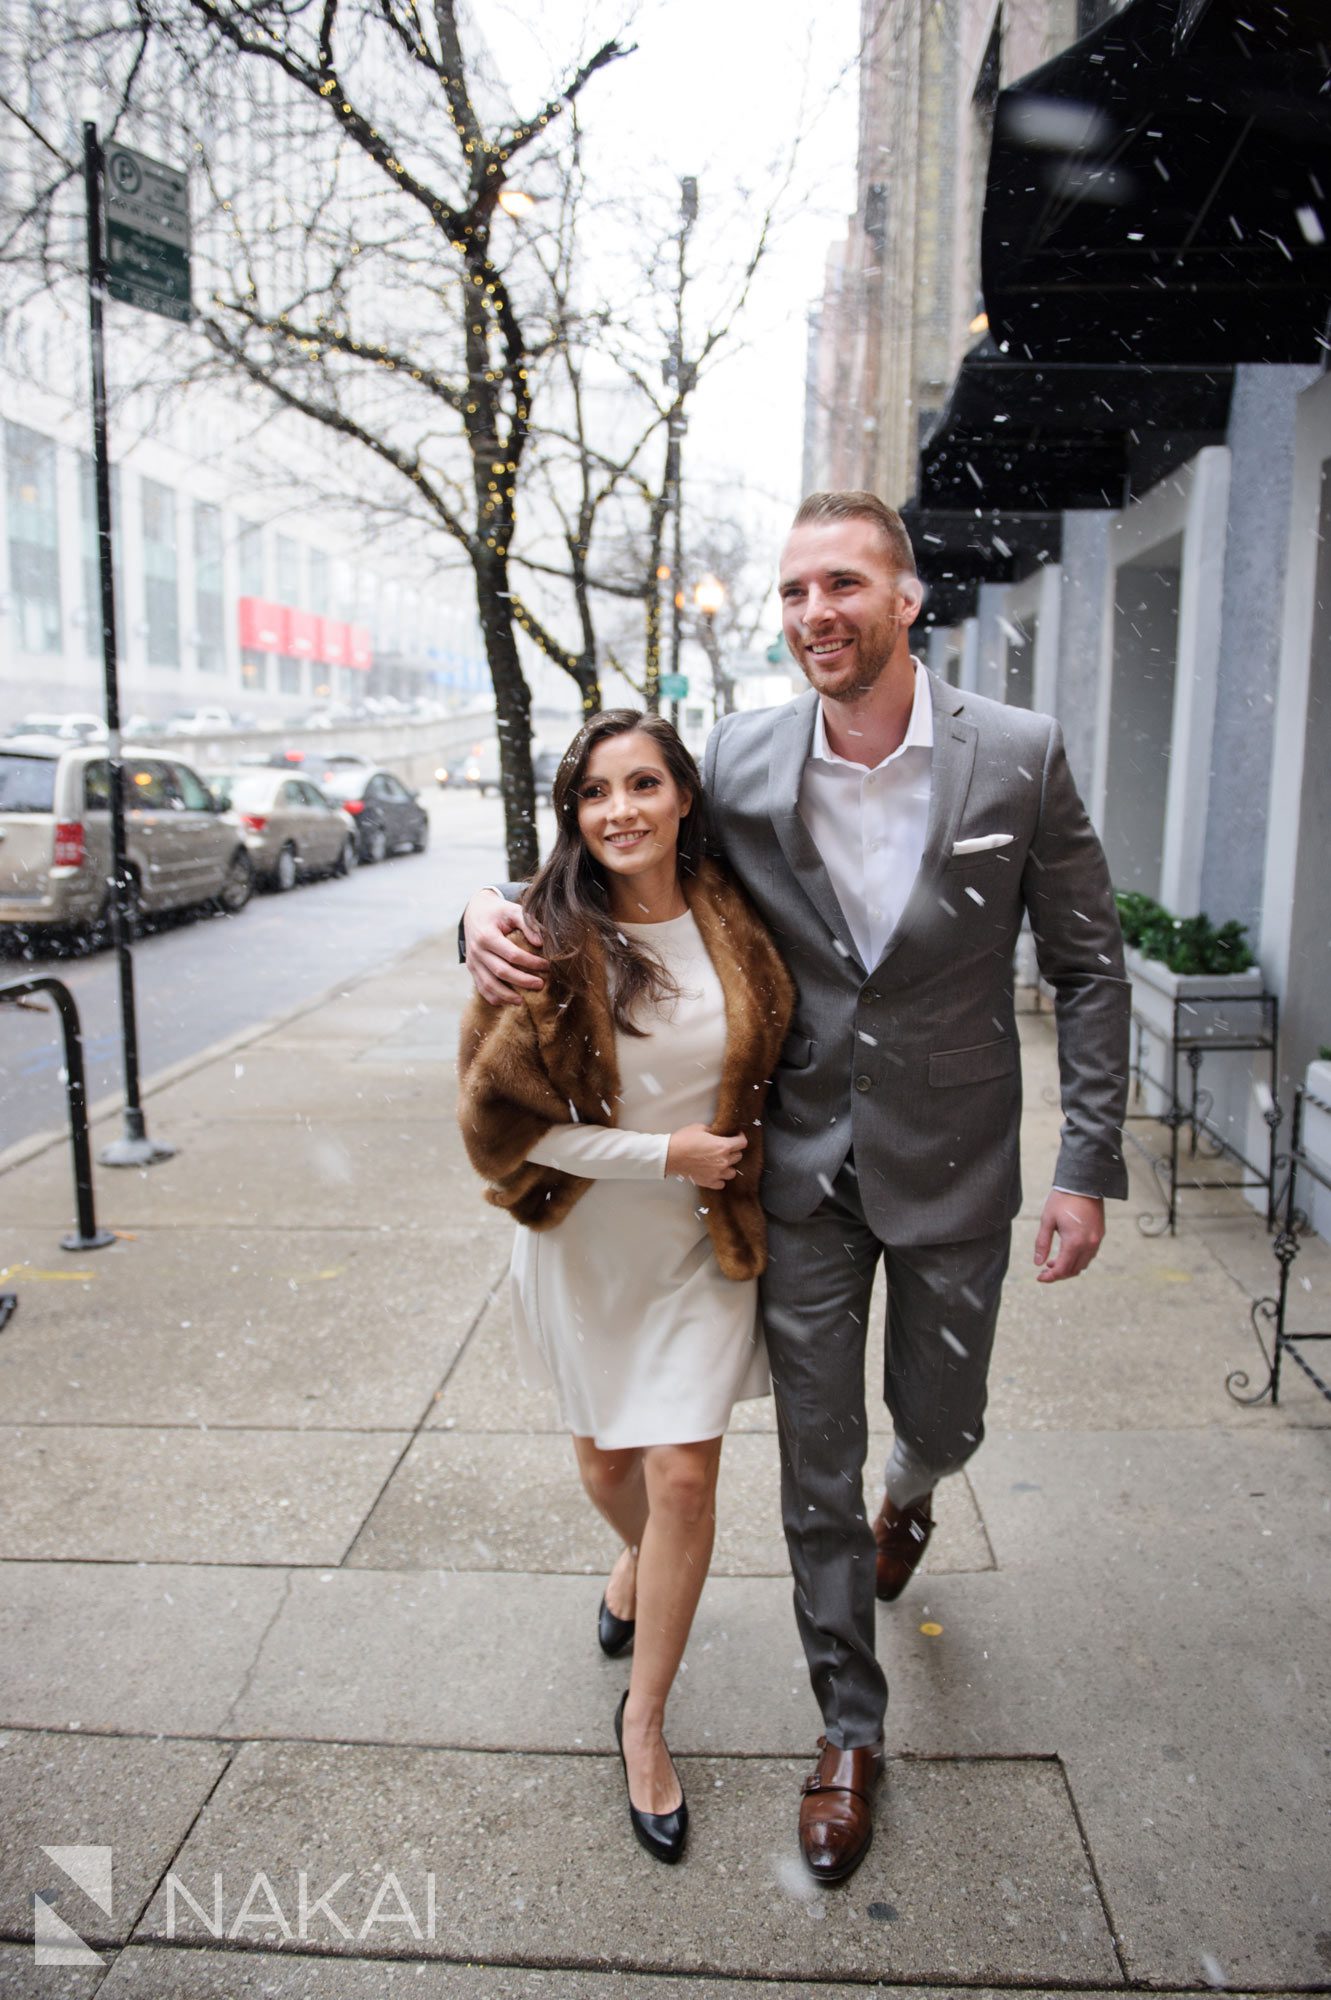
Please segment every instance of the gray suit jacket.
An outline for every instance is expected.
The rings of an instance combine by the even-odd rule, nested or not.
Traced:
[[[1120,1140],[1127,1093],[1129,1002],[1116,909],[1103,851],[1076,792],[1056,720],[953,689],[930,675],[934,714],[931,802],[924,857],[907,906],[878,966],[862,966],[832,885],[797,808],[801,775],[811,744],[817,696],[808,691],[779,709],[724,717],[708,739],[703,775],[720,850],[769,926],[797,985],[796,1011],[765,1117],[764,1205],[792,1222],[810,1214],[852,1152],[865,1216],[881,1241],[904,1246],[962,1241],[1003,1227],[1020,1207],[1019,1133],[1021,1082],[1013,998],[1013,955],[1024,912],[1029,911],[1041,971],[1054,989],[1064,1124],[1054,1183],[1077,1192],[1118,1198],[1128,1193]],[[1013,836],[1006,846],[954,858],[956,841],[1000,833]]]

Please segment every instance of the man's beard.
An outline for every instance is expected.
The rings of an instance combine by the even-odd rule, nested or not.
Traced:
[[[866,695],[876,686],[889,666],[901,627],[896,621],[892,621],[889,632],[882,635],[880,642],[878,634],[858,635],[858,645],[864,650],[867,641],[879,641],[875,648],[875,657],[867,666],[862,664],[855,680],[842,687],[824,689],[806,672],[811,684],[820,695],[839,704],[852,704]]]
[[[852,704],[873,690],[879,681],[889,662],[884,658],[878,665],[852,683],[840,688],[819,690],[820,695],[825,694],[826,698],[841,704]]]

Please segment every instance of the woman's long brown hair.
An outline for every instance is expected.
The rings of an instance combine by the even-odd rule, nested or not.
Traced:
[[[584,723],[564,754],[551,787],[558,832],[553,849],[524,894],[523,906],[541,928],[543,953],[569,985],[580,986],[579,968],[590,932],[600,943],[609,977],[612,1014],[618,1031],[637,1037],[648,1032],[633,1022],[635,1008],[666,1003],[679,991],[656,955],[620,930],[610,913],[605,871],[588,850],[578,824],[579,796],[590,756],[599,743],[621,734],[642,733],[655,744],[674,783],[692,802],[679,827],[676,868],[681,879],[695,873],[706,850],[701,780],[695,761],[671,724],[657,715],[625,708],[596,712]]]

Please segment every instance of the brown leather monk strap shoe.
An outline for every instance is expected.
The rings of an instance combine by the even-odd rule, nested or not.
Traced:
[[[883,1601],[893,1601],[901,1594],[921,1560],[933,1530],[932,1497],[931,1493],[919,1501],[899,1511],[886,1496],[874,1522],[873,1531],[877,1550],[876,1567],[876,1596]]]
[[[830,1745],[821,1735],[818,1740],[821,1754],[816,1768],[803,1782],[799,1821],[800,1844],[804,1858],[816,1880],[826,1883],[838,1883],[853,1873],[869,1850],[872,1839],[872,1792],[882,1773],[883,1743],[849,1750]]]

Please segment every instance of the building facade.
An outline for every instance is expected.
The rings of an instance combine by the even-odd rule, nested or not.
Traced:
[[[1262,60],[1248,15],[1221,0],[1177,8],[1146,0],[1118,9],[971,0],[904,0],[867,14],[892,41],[866,40],[858,212],[833,258],[811,341],[808,378],[815,404],[807,421],[806,486],[870,486],[908,510],[928,594],[921,642],[933,669],[958,686],[1056,714],[1118,888],[1147,894],[1175,915],[1243,923],[1279,1015],[1278,1102],[1284,1113],[1331,1027],[1331,381],[1326,374],[1331,157],[1299,94],[1314,98],[1321,81],[1302,9],[1262,17],[1271,46],[1264,101],[1250,118],[1224,62]],[[1237,1149],[1262,1160],[1269,1146],[1259,1057],[1207,1057],[1203,1079],[1213,1120]],[[1048,188],[1037,229],[1017,209]],[[1010,169],[1000,172],[995,110]],[[877,192],[878,162],[894,163]]]
[[[430,571],[365,538],[345,513],[320,503],[317,446],[288,423],[271,421],[262,432],[262,449],[285,468],[280,492],[255,477],[260,453],[238,447],[236,399],[219,389],[198,391],[183,405],[151,417],[131,398],[112,412],[112,507],[122,710],[155,719],[206,704],[277,721],[317,707],[391,696],[402,701],[474,699],[489,687],[466,571],[450,587],[428,581]],[[40,303],[10,325],[0,360],[0,543],[4,556],[0,611],[0,727],[30,711],[99,710],[102,703],[102,636],[86,334]],[[129,308],[111,309],[111,342],[133,335]],[[302,499],[298,469],[304,464],[309,483]]]

